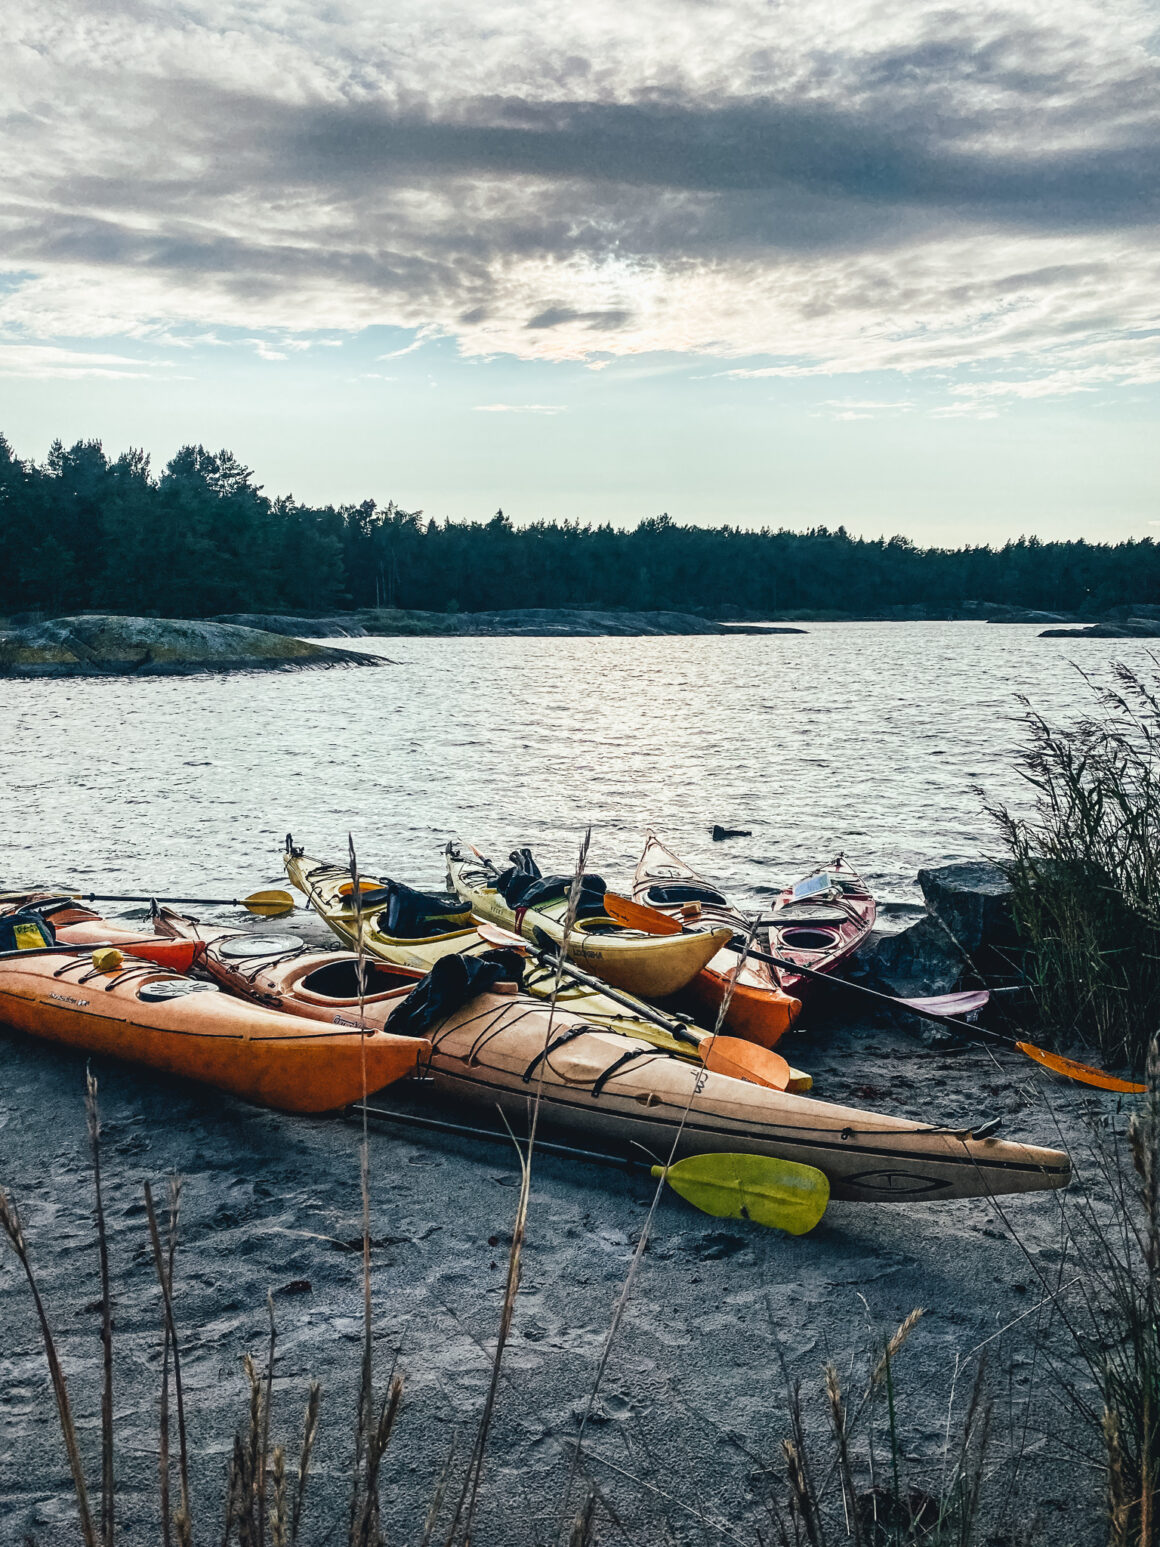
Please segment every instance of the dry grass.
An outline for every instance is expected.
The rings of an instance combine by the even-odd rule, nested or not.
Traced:
[[[900,1436],[893,1363],[923,1312],[914,1310],[883,1344],[851,1411],[835,1365],[828,1363],[823,1374],[828,1457],[822,1461],[808,1431],[801,1382],[794,1383],[789,1394],[789,1435],[781,1442],[787,1497],[784,1507],[775,1496],[772,1510],[778,1547],[919,1547],[980,1547],[995,1526],[994,1518],[983,1519],[983,1487],[991,1442],[991,1404],[984,1365],[979,1371],[953,1446],[949,1442],[936,1478],[921,1486],[911,1479]]]

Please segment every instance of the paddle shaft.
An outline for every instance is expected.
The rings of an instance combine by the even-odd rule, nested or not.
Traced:
[[[355,1113],[364,1114],[371,1118],[437,1132],[510,1144],[512,1136],[505,1130],[483,1128],[367,1104],[359,1103],[352,1108]],[[536,1150],[626,1170],[651,1170],[652,1161],[588,1150],[536,1137]]]
[[[218,906],[246,906],[250,899],[217,899],[190,897],[173,897],[166,895],[162,898],[157,892],[151,895],[70,893],[69,896],[80,901],[123,902],[147,903],[158,900],[185,905]]]
[[[632,1012],[636,1018],[649,1021],[677,1039],[697,1048],[708,1034],[699,1037],[683,1021],[671,1020],[611,986],[602,980],[579,969],[566,959],[562,960],[552,953],[538,948],[521,938],[520,943],[537,961],[553,970],[559,970],[576,981],[599,992]]]
[[[938,1015],[915,1007],[912,1002],[883,993],[845,979],[836,979],[826,973],[780,958],[751,946],[745,953],[749,956],[788,972],[826,983],[833,987],[861,994],[896,1010],[901,1009],[939,1025],[961,1028],[975,1038],[984,1039],[1013,1048],[1017,1046],[1017,1039],[954,1017]],[[737,950],[745,950],[744,941],[735,935],[733,945]]]

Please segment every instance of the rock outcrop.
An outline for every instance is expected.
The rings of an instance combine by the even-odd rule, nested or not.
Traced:
[[[694,615],[671,612],[623,612],[562,608],[536,608],[454,614],[393,610],[364,611],[357,616],[367,635],[417,635],[570,637],[685,635],[706,635],[804,633],[803,629],[787,626],[727,625]]]
[[[1010,972],[1010,954],[1016,942],[1011,909],[1011,886],[1001,869],[989,861],[974,861],[921,869],[917,875],[927,910],[900,930],[877,929],[852,964],[849,976],[881,991],[904,998],[937,995],[980,983],[980,973],[989,980]]]
[[[952,992],[959,987],[970,968],[963,952],[937,918],[926,913],[902,930],[890,933],[875,931],[852,963],[848,975],[854,981],[896,997],[924,997]]]
[[[1012,887],[1004,872],[991,861],[980,860],[919,869],[918,880],[928,910],[943,924],[963,950],[972,955],[982,949],[1000,949],[1013,944],[1014,929],[1011,911]]]
[[[0,677],[55,677],[185,675],[234,671],[279,670],[340,665],[374,666],[383,664],[381,658],[311,644],[275,633],[213,622],[80,614],[0,632]]]
[[[1083,638],[1106,639],[1160,638],[1160,622],[1152,619],[1131,617],[1120,623],[1099,623],[1083,628],[1052,628],[1041,630],[1039,638]]]
[[[219,615],[212,621],[220,623],[288,636],[314,638],[338,637],[357,638],[366,637],[367,630],[359,623],[357,615],[330,614],[317,616],[246,614]]]

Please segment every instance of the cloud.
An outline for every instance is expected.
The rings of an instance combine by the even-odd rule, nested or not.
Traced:
[[[555,415],[566,411],[566,407],[562,405],[520,404],[494,403],[483,405],[475,405],[473,411],[477,412],[498,413],[525,413],[545,415]]]
[[[144,361],[121,355],[81,351],[52,346],[8,343],[0,339],[0,376],[40,379],[65,379],[102,378],[107,379],[146,378],[156,374],[155,370]]]
[[[414,344],[452,336],[466,354],[591,363],[660,350],[734,357],[736,379],[865,371],[976,371],[996,383],[991,402],[1085,385],[1160,380],[1156,339],[1160,267],[1160,70],[1150,6],[1133,0],[1072,0],[1047,12],[1034,0],[1000,0],[953,14],[928,0],[863,0],[772,9],[761,0],[643,0],[635,7],[539,0],[503,10],[461,0],[398,0],[387,17],[367,0],[322,9],[304,0],[195,0],[175,11],[110,0],[98,8],[15,0],[1,21],[12,103],[0,130],[0,235],[12,285],[0,298],[0,325],[24,340],[163,334],[192,327],[279,335],[259,352],[301,347],[302,335],[386,325],[417,330]]]

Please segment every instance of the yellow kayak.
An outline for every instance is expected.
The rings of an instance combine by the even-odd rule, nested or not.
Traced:
[[[576,965],[617,987],[645,999],[663,999],[684,989],[733,937],[728,926],[687,934],[658,936],[628,928],[599,911],[576,919],[568,944],[568,956]],[[473,851],[453,842],[447,848],[447,870],[450,887],[468,904],[477,917],[532,941],[548,941],[558,947],[563,940],[568,900],[563,893],[537,900],[533,906],[512,908],[495,885],[496,871]]]
[[[454,913],[418,910],[409,922],[427,932],[413,939],[391,931],[386,908],[376,899],[395,884],[383,879],[360,878],[365,905],[362,915],[362,949],[371,957],[392,965],[428,972],[438,958],[453,953],[477,955],[496,949],[479,935],[474,925],[436,930],[425,923],[442,918],[454,924]],[[349,868],[307,856],[292,845],[282,856],[290,884],[305,895],[310,905],[344,943],[358,950],[359,929]],[[686,1042],[679,1040],[645,1017],[656,1013],[642,1003],[640,1016],[590,986],[564,978],[556,1000],[561,1009],[608,1030],[643,1041],[659,1049],[696,1062],[696,1054]],[[556,980],[555,970],[529,960],[525,966],[522,991],[541,1002],[550,999]],[[811,1075],[792,1067],[789,1090],[800,1093],[812,1089]],[[451,900],[432,898],[431,903],[442,904]],[[671,1020],[688,1018],[667,1012]]]

